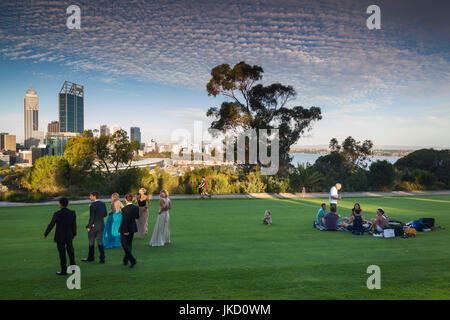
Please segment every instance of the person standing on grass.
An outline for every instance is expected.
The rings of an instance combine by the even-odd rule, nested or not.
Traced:
[[[336,183],[335,185],[331,187],[329,194],[329,198],[330,208],[333,207],[335,207],[337,211],[337,206],[338,200],[342,199],[341,198],[338,193],[339,191],[340,189],[341,191],[342,186],[340,183]]]
[[[172,207],[171,206],[171,201],[168,197],[168,193],[165,189],[160,192],[160,207],[152,236],[150,243],[150,246],[163,246],[170,243],[169,217],[169,211]]]
[[[73,238],[77,235],[76,216],[75,211],[69,210],[67,207],[69,202],[67,198],[61,198],[59,201],[60,210],[54,213],[53,217],[44,234],[44,238],[45,240],[55,225],[56,225],[54,240],[56,242],[60,260],[61,271],[56,272],[57,275],[67,275],[66,250],[70,261],[70,265],[75,265],[75,258],[73,244]]]
[[[118,193],[113,193],[111,197],[111,211],[106,221],[103,233],[103,244],[107,250],[108,249],[116,247],[121,247],[121,242],[120,237],[119,228],[121,224],[122,216],[121,210],[124,206],[120,200]]]
[[[137,262],[132,253],[132,243],[134,235],[137,231],[137,227],[136,220],[139,219],[139,208],[133,204],[133,195],[128,193],[125,197],[126,205],[122,210],[122,222],[119,231],[121,234],[121,239],[122,245],[125,255],[123,259],[123,264],[126,266],[130,261],[130,268],[133,268]]]
[[[84,262],[90,262],[94,261],[94,251],[95,241],[97,242],[98,248],[100,252],[100,262],[101,264],[105,263],[105,249],[103,243],[104,219],[107,215],[107,211],[105,203],[99,200],[99,192],[91,192],[90,199],[92,202],[90,206],[90,216],[88,224],[86,225],[86,229],[88,232],[89,248],[89,252],[88,257],[81,260]]]
[[[139,207],[139,218],[137,221],[137,227],[138,231],[137,232],[139,235],[140,239],[142,239],[144,235],[148,235],[148,215],[149,217],[148,206],[150,205],[150,201],[148,196],[146,194],[147,190],[145,188],[141,188],[140,190],[139,188],[139,193],[135,201],[135,205],[137,204]]]

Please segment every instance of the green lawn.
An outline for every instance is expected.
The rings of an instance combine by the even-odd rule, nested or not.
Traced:
[[[81,290],[67,290],[65,282],[67,278],[55,276],[59,263],[52,232],[47,241],[41,238],[56,206],[0,208],[0,299],[450,299],[450,233],[448,229],[419,233],[416,238],[407,239],[397,238],[393,239],[375,238],[369,235],[355,236],[346,232],[320,232],[311,227],[319,205],[324,199],[261,199],[223,200],[208,200],[174,200],[170,224],[172,244],[166,247],[152,248],[148,246],[151,234],[142,241],[134,240],[134,254],[139,262],[133,270],[122,266],[123,249],[119,248],[106,250],[107,263],[103,266],[97,262],[86,264],[78,261],[87,255],[87,235],[84,229],[88,219],[88,204],[71,206],[77,213],[79,233],[74,243],[76,259],[81,269]],[[450,196],[398,197],[344,199],[339,204],[338,214],[347,215],[354,202],[360,202],[367,218],[372,218],[377,206],[382,206],[388,215],[405,222],[422,217],[434,217],[438,225],[450,226]],[[373,264],[381,267],[381,290],[370,290],[366,288],[367,267]],[[270,227],[263,226],[261,222],[265,209],[271,209],[274,224]],[[156,201],[152,201],[149,223],[152,232],[156,217]]]

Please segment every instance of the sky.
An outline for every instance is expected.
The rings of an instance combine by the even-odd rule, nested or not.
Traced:
[[[143,143],[152,140],[168,143],[175,129],[193,130],[195,121],[202,121],[206,131],[211,120],[205,116],[210,107],[220,106],[225,97],[208,97],[205,87],[210,78],[211,69],[222,63],[233,65],[241,61],[261,66],[264,70],[263,85],[277,82],[293,86],[298,94],[290,106],[321,107],[323,117],[298,141],[297,146],[326,145],[333,136],[341,140],[350,135],[359,140],[371,139],[376,146],[394,146],[450,148],[450,6],[449,1],[314,0],[308,1],[279,0],[275,1],[207,0],[159,1],[27,1],[0,1],[0,131],[16,134],[19,142],[23,139],[23,98],[31,83],[39,96],[39,127],[46,131],[47,123],[57,119],[58,93],[65,79],[85,86],[85,129],[99,129],[101,124],[118,125],[127,130],[132,126],[140,126]],[[369,30],[366,25],[368,5],[377,4],[381,10],[381,29]],[[81,10],[81,29],[67,29],[67,6],[77,4]]]

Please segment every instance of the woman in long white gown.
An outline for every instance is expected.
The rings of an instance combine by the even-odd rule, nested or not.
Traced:
[[[150,246],[163,246],[170,243],[169,216],[169,211],[171,208],[171,202],[168,197],[168,193],[165,189],[160,192],[160,197],[159,204],[160,202],[160,207],[152,236],[150,243]]]

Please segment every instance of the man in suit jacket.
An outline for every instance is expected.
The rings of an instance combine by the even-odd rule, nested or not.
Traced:
[[[90,197],[92,203],[90,206],[90,216],[88,224],[85,226],[88,232],[89,246],[89,252],[88,257],[81,260],[87,262],[94,261],[94,250],[95,242],[96,240],[100,253],[100,263],[104,264],[105,260],[105,254],[103,242],[102,242],[104,226],[104,219],[107,215],[107,211],[105,203],[99,200],[98,201],[99,196],[98,192],[91,192]]]
[[[53,217],[44,234],[44,239],[46,238],[56,224],[56,229],[54,239],[57,245],[60,259],[61,271],[55,273],[58,275],[67,275],[66,254],[66,249],[69,256],[70,265],[75,265],[74,249],[72,242],[77,233],[76,218],[75,211],[70,210],[67,208],[68,204],[68,198],[61,198],[59,201],[60,210],[54,213]]]
[[[133,194],[128,194],[125,196],[126,206],[122,208],[122,221],[119,230],[121,234],[121,238],[122,246],[124,250],[125,254],[123,261],[124,265],[127,265],[129,261],[132,269],[137,262],[132,253],[132,243],[134,235],[137,231],[136,219],[139,219],[139,207],[133,205]]]

